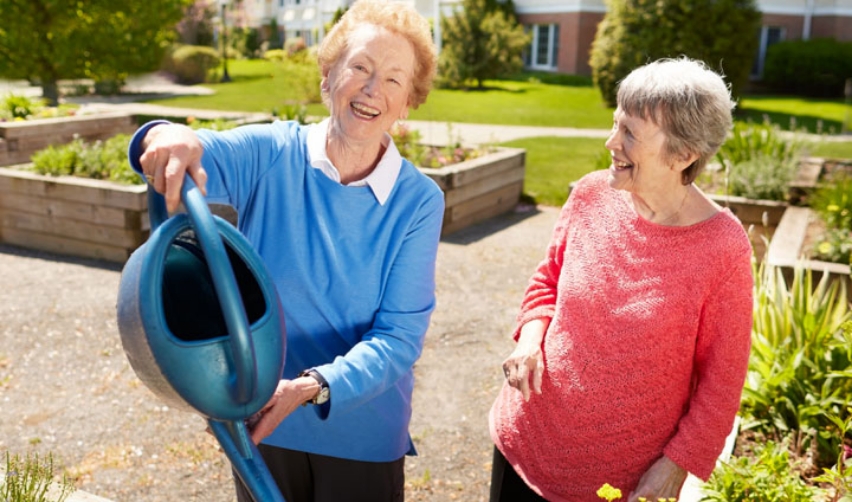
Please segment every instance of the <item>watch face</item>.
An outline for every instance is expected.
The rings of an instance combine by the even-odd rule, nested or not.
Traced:
[[[314,404],[319,405],[323,404],[329,400],[329,395],[330,393],[328,388],[324,386],[317,395],[314,400]]]

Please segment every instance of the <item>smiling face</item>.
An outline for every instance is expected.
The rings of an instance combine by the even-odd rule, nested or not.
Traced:
[[[662,191],[670,190],[674,182],[679,184],[680,174],[685,165],[681,166],[666,153],[666,136],[664,131],[651,120],[629,115],[617,108],[615,112],[612,131],[604,146],[611,152],[612,162],[609,172],[609,183],[611,187],[639,194],[647,194]]]
[[[328,91],[331,120],[330,134],[342,134],[347,141],[365,142],[374,141],[378,144],[396,120],[407,116],[415,62],[415,54],[411,43],[404,37],[374,25],[367,24],[358,27],[348,36],[348,49],[332,67],[323,69],[323,89]]]

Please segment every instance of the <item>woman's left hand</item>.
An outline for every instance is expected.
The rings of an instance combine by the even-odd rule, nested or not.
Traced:
[[[628,502],[638,502],[640,497],[644,497],[649,502],[655,502],[659,499],[678,498],[679,494],[684,482],[687,478],[688,472],[680,467],[668,458],[664,456],[655,462],[641,478],[636,488],[629,496]]]
[[[314,378],[307,376],[289,380],[280,380],[277,389],[269,401],[250,421],[250,431],[252,440],[256,445],[272,433],[275,429],[289,414],[315,396],[320,391],[320,386]]]

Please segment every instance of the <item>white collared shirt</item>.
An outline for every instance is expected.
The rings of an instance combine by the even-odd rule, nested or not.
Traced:
[[[378,202],[383,205],[387,200],[400,172],[402,159],[389,134],[385,133],[382,140],[382,145],[387,148],[375,169],[365,178],[348,183],[347,186],[369,186]],[[330,120],[327,118],[320,123],[309,126],[307,141],[308,158],[311,166],[319,170],[332,180],[340,183],[340,174],[338,170],[332,163],[328,157],[326,149],[326,142]]]

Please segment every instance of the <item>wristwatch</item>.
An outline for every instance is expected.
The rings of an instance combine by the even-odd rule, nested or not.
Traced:
[[[301,372],[298,377],[309,376],[316,380],[320,384],[320,389],[316,395],[310,400],[302,404],[311,403],[315,405],[321,405],[327,402],[330,397],[330,391],[328,383],[325,378],[314,369],[309,369]]]

